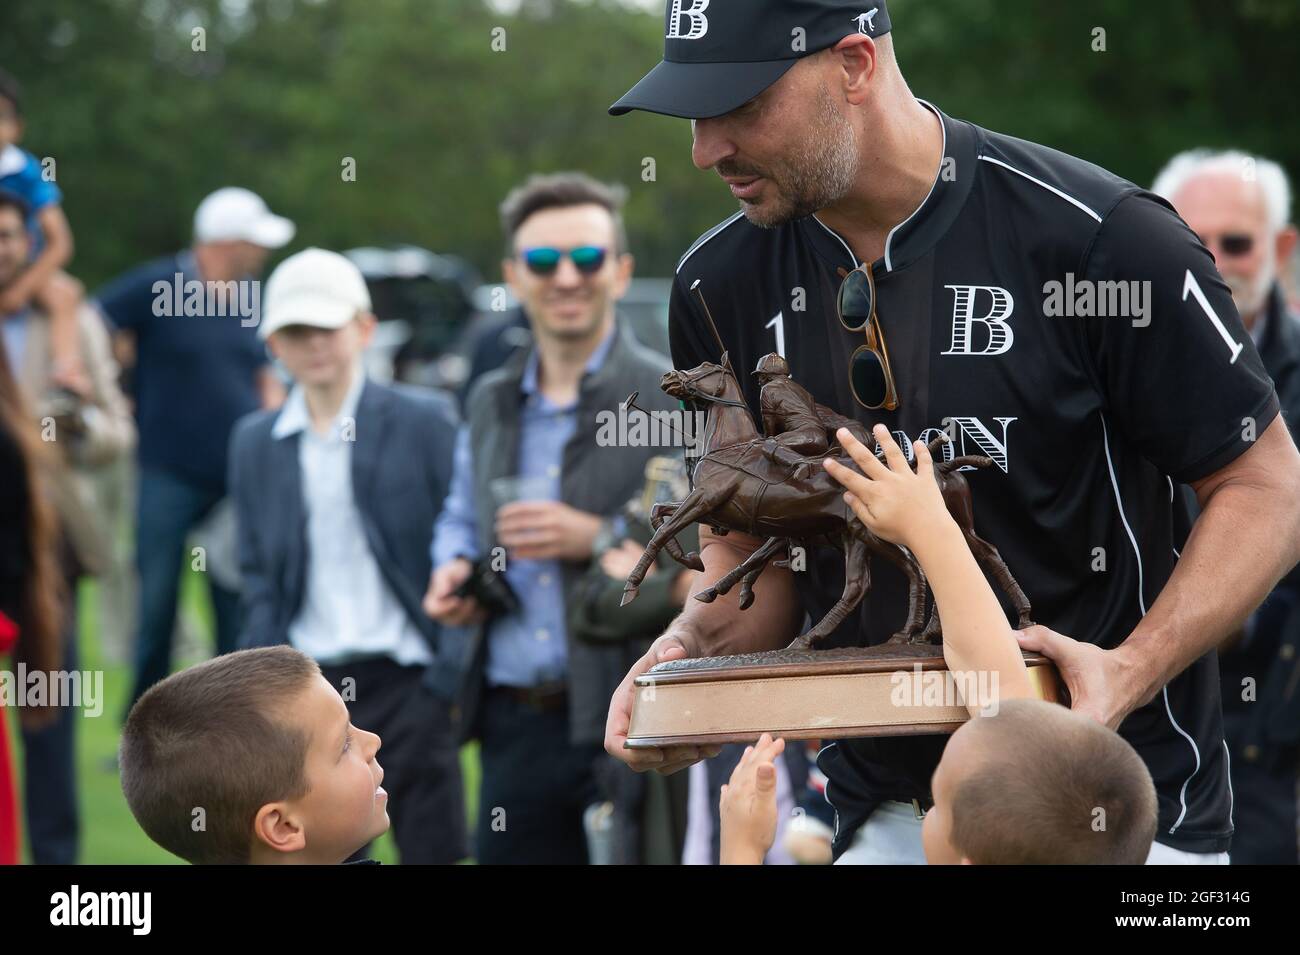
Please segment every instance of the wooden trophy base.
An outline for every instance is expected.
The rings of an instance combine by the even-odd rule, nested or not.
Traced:
[[[997,692],[989,674],[950,675],[939,645],[886,644],[872,647],[823,650],[782,650],[732,656],[686,659],[660,664],[636,679],[636,691],[626,747],[631,748],[751,742],[765,732],[791,739],[824,739],[952,733],[969,718],[964,694],[975,691],[982,700]],[[1036,694],[1042,699],[1066,704],[1068,695],[1056,669],[1045,656],[1023,653]]]

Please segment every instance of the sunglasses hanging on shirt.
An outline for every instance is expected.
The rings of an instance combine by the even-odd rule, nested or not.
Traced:
[[[850,361],[849,377],[852,393],[856,401],[869,410],[897,410],[899,403],[895,382],[876,308],[876,296],[871,264],[864,264],[846,275],[837,294],[837,313],[843,326],[850,331],[865,331],[866,342],[855,350]]]

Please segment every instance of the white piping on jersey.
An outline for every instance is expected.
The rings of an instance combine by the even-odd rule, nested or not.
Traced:
[[[1144,599],[1143,569],[1141,555],[1135,537],[1127,520],[1122,501],[1108,443],[1108,434],[1104,414],[1101,419],[1103,430],[1104,447],[1107,460],[1109,474],[1117,505],[1124,528],[1131,544],[1137,560],[1138,576],[1138,601],[1141,614],[1144,618],[1147,611]]]
[[[1170,504],[1173,505],[1175,496],[1175,492],[1171,476],[1166,475],[1169,484],[1170,494]],[[1176,559],[1180,559],[1181,557],[1180,553],[1177,548],[1171,548]]]
[[[743,216],[743,209],[712,228],[699,238],[686,252],[679,261],[674,272],[679,272],[689,257],[707,242]]]
[[[1110,479],[1123,525],[1133,548],[1138,568],[1138,600],[1141,613],[1144,618],[1147,611],[1145,605],[1143,590],[1143,570],[1141,554],[1125,513],[1108,442],[1108,431],[1103,414],[1101,418],[1104,446]],[[1167,715],[1171,724],[1176,731],[1187,740],[1192,749],[1195,759],[1195,765],[1192,772],[1185,780],[1180,790],[1179,800],[1181,808],[1180,814],[1168,831],[1170,835],[1177,830],[1187,813],[1186,792],[1192,778],[1199,772],[1201,760],[1195,740],[1181,728],[1174,717],[1169,702],[1167,683],[1161,690]]]
[[[891,229],[886,238],[884,252],[884,262],[887,273],[892,271],[891,250],[891,244],[893,236],[899,229],[916,216],[929,200],[944,171],[944,161],[947,157],[946,138],[946,127],[941,116],[936,108],[924,100],[917,101],[934,112],[940,123],[942,138],[940,167],[924,200],[908,217]]]
[[[1223,743],[1225,754],[1225,758],[1227,765],[1228,787],[1230,799],[1230,808],[1229,815],[1231,824],[1233,813],[1235,809],[1235,799],[1231,783],[1230,754],[1225,739]]]
[[[811,217],[826,231],[840,243],[848,254],[852,262],[855,269],[860,266],[855,254],[842,237],[836,232],[820,221],[814,212]]]
[[[1171,723],[1178,733],[1184,737],[1192,748],[1196,760],[1196,764],[1192,772],[1185,780],[1180,790],[1179,800],[1181,807],[1180,814],[1168,831],[1169,835],[1173,833],[1179,828],[1187,812],[1186,791],[1191,780],[1199,771],[1201,763],[1198,748],[1193,738],[1180,727],[1174,718],[1169,703],[1167,683],[1162,692],[1167,714]]]
[[[980,159],[1005,168],[1031,181],[1070,203],[1087,214],[1100,224],[1103,218],[1096,212],[1078,200],[1062,191],[998,159],[985,155],[980,155]]]
[[[834,810],[834,823],[832,837],[832,841],[838,839],[839,834],[840,816],[838,809],[831,801],[829,797],[829,793],[830,783],[828,778],[822,793],[824,801]],[[814,767],[817,767],[819,759],[823,753],[835,745],[835,741],[832,742],[820,748],[813,761]]]

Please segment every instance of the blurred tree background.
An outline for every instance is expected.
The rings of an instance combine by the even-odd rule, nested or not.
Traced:
[[[659,59],[662,49],[662,2],[628,0],[5,0],[0,10],[0,65],[22,81],[26,95],[26,149],[54,159],[79,247],[74,270],[91,288],[132,263],[185,245],[194,206],[210,190],[230,183],[251,187],[300,225],[295,247],[407,242],[464,255],[495,280],[501,245],[495,207],[507,190],[531,171],[577,167],[630,187],[628,222],[641,275],[667,275],[693,238],[737,207],[715,178],[691,166],[687,122],[639,113],[616,120],[605,109]],[[960,118],[1065,150],[1146,185],[1169,154],[1195,145],[1237,146],[1276,158],[1294,175],[1300,172],[1293,61],[1300,49],[1300,5],[1291,0],[1094,0],[1088,4],[1002,0],[891,0],[896,50],[914,92]],[[346,157],[356,160],[356,182],[341,177]],[[655,181],[642,180],[645,158],[655,159]],[[505,50],[493,50],[495,29],[504,28]],[[206,50],[193,49],[200,28]]]

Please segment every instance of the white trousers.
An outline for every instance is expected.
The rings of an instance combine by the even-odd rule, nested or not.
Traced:
[[[849,847],[835,864],[856,865],[924,865],[925,861],[921,838],[922,820],[917,818],[911,803],[890,801],[881,804],[855,834]],[[1146,865],[1228,865],[1228,853],[1194,853],[1176,849],[1156,842],[1152,846]]]

